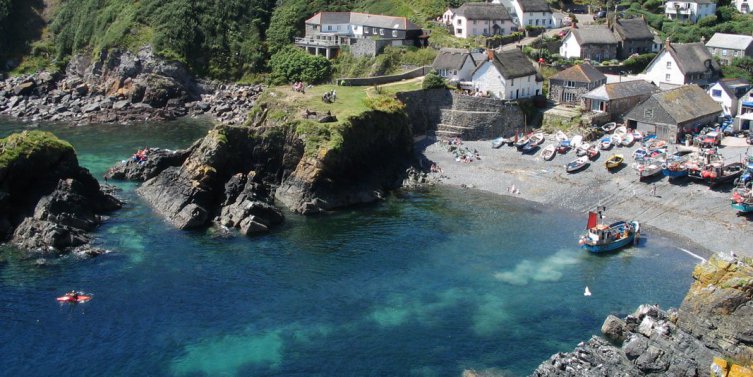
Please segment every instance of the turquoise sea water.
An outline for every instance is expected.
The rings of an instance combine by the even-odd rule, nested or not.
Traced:
[[[184,232],[173,229],[158,217],[134,194],[134,184],[121,184],[128,205],[96,232],[97,243],[113,252],[90,260],[68,255],[41,265],[8,248],[0,249],[0,288],[6,294],[0,305],[0,376],[457,376],[465,369],[498,367],[513,376],[526,375],[554,352],[567,351],[597,332],[607,314],[625,315],[642,303],[657,303],[664,307],[678,306],[690,283],[695,260],[678,250],[672,240],[648,234],[642,246],[606,256],[589,255],[577,248],[577,238],[586,221],[584,216],[478,192],[445,189],[392,195],[382,203],[311,218],[288,215],[284,227],[270,234],[256,237],[215,237],[212,232]],[[72,128],[61,125],[41,125],[73,143],[83,164],[99,178],[110,165],[146,145],[172,148],[186,146],[206,132],[206,123],[181,121],[172,123],[131,126],[92,126]],[[80,305],[59,305],[54,299],[72,288],[93,293],[94,300]],[[26,126],[8,121],[0,121],[0,137]],[[587,285],[594,295],[583,297]]]

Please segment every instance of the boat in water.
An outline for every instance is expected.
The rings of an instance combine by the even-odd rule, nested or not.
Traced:
[[[86,294],[82,292],[70,292],[62,296],[56,298],[56,301],[63,303],[82,303],[87,302],[92,299],[92,296]]]
[[[590,252],[597,253],[612,251],[637,242],[640,234],[640,225],[638,221],[620,221],[607,225],[602,223],[598,223],[597,216],[599,215],[595,212],[589,212],[589,217],[587,225],[587,233],[580,238],[579,243],[582,247]]]
[[[572,161],[566,165],[566,171],[569,173],[574,173],[579,171],[585,168],[589,165],[589,162],[588,157],[584,156],[583,157],[576,158],[578,159]]]
[[[541,158],[547,161],[549,161],[553,159],[557,152],[556,150],[556,146],[554,144],[550,144],[543,149],[540,154]]]
[[[606,166],[607,170],[612,170],[620,167],[623,163],[624,159],[623,155],[619,154],[613,154],[607,159],[605,163],[605,168]]]

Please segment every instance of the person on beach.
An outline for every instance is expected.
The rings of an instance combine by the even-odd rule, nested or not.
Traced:
[[[654,184],[656,183],[652,184],[651,195],[652,197],[656,197],[656,184]]]

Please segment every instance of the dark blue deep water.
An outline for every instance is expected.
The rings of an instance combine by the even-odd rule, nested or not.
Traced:
[[[185,232],[172,229],[135,195],[133,184],[121,184],[128,205],[96,232],[97,243],[113,252],[93,259],[70,256],[49,260],[43,266],[8,247],[0,248],[0,288],[5,295],[0,303],[0,376],[457,376],[465,369],[499,368],[513,376],[526,375],[553,353],[572,349],[577,343],[597,333],[606,315],[631,313],[640,303],[657,303],[664,307],[678,306],[691,281],[690,273],[696,261],[678,250],[672,240],[648,233],[642,246],[606,256],[591,256],[577,248],[577,238],[585,222],[584,216],[515,200],[471,191],[437,189],[430,192],[393,195],[382,203],[312,218],[288,215],[286,225],[271,234],[257,237],[219,238],[208,232]],[[180,121],[166,124],[70,127],[63,125],[41,125],[73,143],[83,164],[100,178],[107,167],[144,146],[184,147],[205,133],[208,125],[199,121]],[[59,305],[54,299],[72,288],[91,292],[95,299],[80,305]],[[29,126],[0,120],[0,137]],[[583,297],[587,285],[594,295]]]

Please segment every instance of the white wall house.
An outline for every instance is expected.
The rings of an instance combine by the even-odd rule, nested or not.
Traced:
[[[554,20],[553,14],[549,5],[545,0],[511,0],[516,16],[521,27],[530,26],[541,26],[547,28],[551,28],[556,27]]]
[[[668,19],[675,20],[686,21],[691,23],[695,23],[704,17],[714,15],[716,11],[716,3],[712,0],[670,0],[665,3],[665,14]]]
[[[510,100],[530,97],[542,94],[542,88],[543,82],[538,75],[533,63],[518,49],[506,51],[489,53],[488,59],[478,65],[472,76],[473,85],[476,90],[499,99]]]
[[[686,84],[696,84],[702,87],[706,87],[710,84],[717,81],[721,72],[720,66],[713,58],[703,43],[671,43],[667,40],[664,48],[649,64],[644,71],[644,79],[660,87],[680,86]]]
[[[515,9],[513,5],[513,0],[492,0],[491,3],[494,4],[499,4],[504,6],[508,12],[508,14],[512,17],[515,22],[519,24],[517,14]]]
[[[499,4],[481,3],[466,3],[454,10],[451,23],[453,30],[455,36],[459,38],[467,38],[479,35],[491,36],[492,35],[507,35],[517,30],[517,26],[503,5]]]
[[[746,14],[751,13],[753,10],[753,0],[733,0],[733,4],[737,10],[741,13]]]
[[[444,14],[442,16],[442,22],[448,25],[452,24],[452,21],[455,14],[455,8],[448,8]]]
[[[574,33],[570,32],[565,37],[562,41],[559,51],[560,56],[566,59],[575,58],[579,58],[581,54],[580,46],[575,37]]]
[[[734,117],[738,114],[739,103],[741,99],[752,86],[747,81],[740,79],[723,79],[708,88],[707,92],[712,99],[720,104],[721,107],[724,114]]]
[[[432,68],[442,77],[448,81],[458,83],[471,81],[473,72],[476,68],[476,63],[469,51],[464,49],[446,48],[442,48],[432,64]]]

